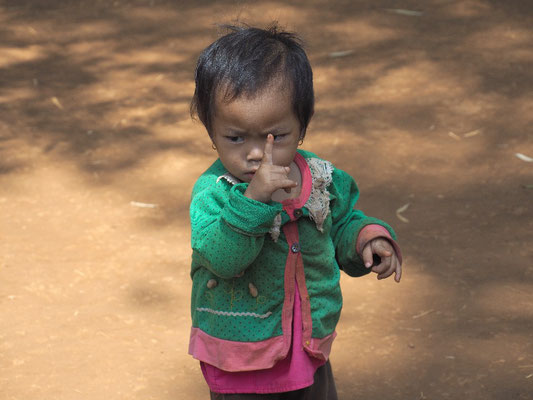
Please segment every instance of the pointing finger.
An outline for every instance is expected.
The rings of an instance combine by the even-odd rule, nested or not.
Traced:
[[[272,154],[274,138],[272,134],[268,134],[263,153],[262,163],[273,165],[272,158]]]
[[[397,259],[396,262],[397,265],[396,268],[395,281],[399,283],[401,279],[402,273],[402,268],[400,263]]]

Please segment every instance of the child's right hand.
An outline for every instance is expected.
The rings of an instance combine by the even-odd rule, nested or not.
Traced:
[[[272,157],[274,138],[272,134],[268,134],[260,166],[255,173],[244,194],[247,197],[265,203],[270,202],[273,194],[276,190],[282,189],[290,193],[291,188],[298,186],[298,183],[288,178],[290,167],[274,165]]]

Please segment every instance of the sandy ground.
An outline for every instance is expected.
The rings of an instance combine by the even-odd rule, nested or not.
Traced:
[[[373,278],[341,279],[346,301],[332,357],[340,399],[533,399],[533,164],[525,157],[533,157],[533,11],[526,1],[455,0],[246,2],[242,1],[84,0],[0,0],[0,400],[75,399],[205,399],[208,394],[196,361],[188,356],[190,264],[188,197],[195,178],[215,159],[202,126],[189,118],[188,103],[193,91],[193,70],[198,53],[219,34],[214,24],[240,20],[263,26],[274,20],[304,36],[315,74],[317,109],[304,146],[354,175],[361,189],[360,208],[395,225],[405,256],[405,275],[401,284]]]

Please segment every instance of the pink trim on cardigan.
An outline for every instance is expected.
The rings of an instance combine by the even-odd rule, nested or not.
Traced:
[[[326,361],[331,351],[332,342],[336,336],[335,332],[323,338],[312,338],[312,321],[310,305],[310,301],[305,280],[305,272],[301,252],[293,253],[290,249],[291,244],[298,243],[299,241],[298,231],[296,222],[292,221],[287,223],[283,227],[283,231],[287,239],[289,246],[289,252],[287,266],[289,265],[289,259],[295,259],[295,275],[298,288],[301,298],[302,330],[303,335],[302,342],[304,349],[311,355],[316,358]]]
[[[388,240],[392,245],[401,264],[402,262],[402,254],[399,246],[395,240],[393,240],[390,234],[387,229],[380,225],[376,224],[372,224],[364,227],[360,232],[357,239],[356,244],[356,250],[359,255],[361,255],[364,248],[371,240],[379,238],[384,238]]]
[[[301,175],[301,187],[299,197],[291,199],[287,199],[282,202],[284,209],[287,213],[293,222],[296,219],[293,213],[295,209],[301,208],[305,205],[308,200],[311,193],[312,187],[312,177],[310,169],[304,157],[300,154],[296,153],[294,160],[300,171]]]
[[[263,369],[271,367],[279,360],[286,357],[289,347],[285,345],[285,341],[283,336],[279,336],[258,342],[238,342],[216,338],[197,328],[192,327],[191,331],[189,349],[189,353],[195,358],[215,366],[226,371],[243,371]]]

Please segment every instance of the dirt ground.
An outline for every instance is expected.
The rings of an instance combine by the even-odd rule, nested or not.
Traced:
[[[205,399],[208,393],[197,362],[188,356],[190,265],[188,203],[193,181],[216,157],[201,125],[189,118],[188,106],[193,90],[193,70],[199,51],[219,35],[215,24],[238,20],[263,26],[274,20],[304,37],[315,74],[317,106],[304,146],[353,174],[361,189],[360,209],[390,222],[396,228],[405,257],[403,282],[342,278],[344,309],[331,359],[341,399],[533,399],[533,161],[533,23],[533,11],[529,2],[516,0],[290,1],[285,2],[122,0],[0,0],[0,400]]]

